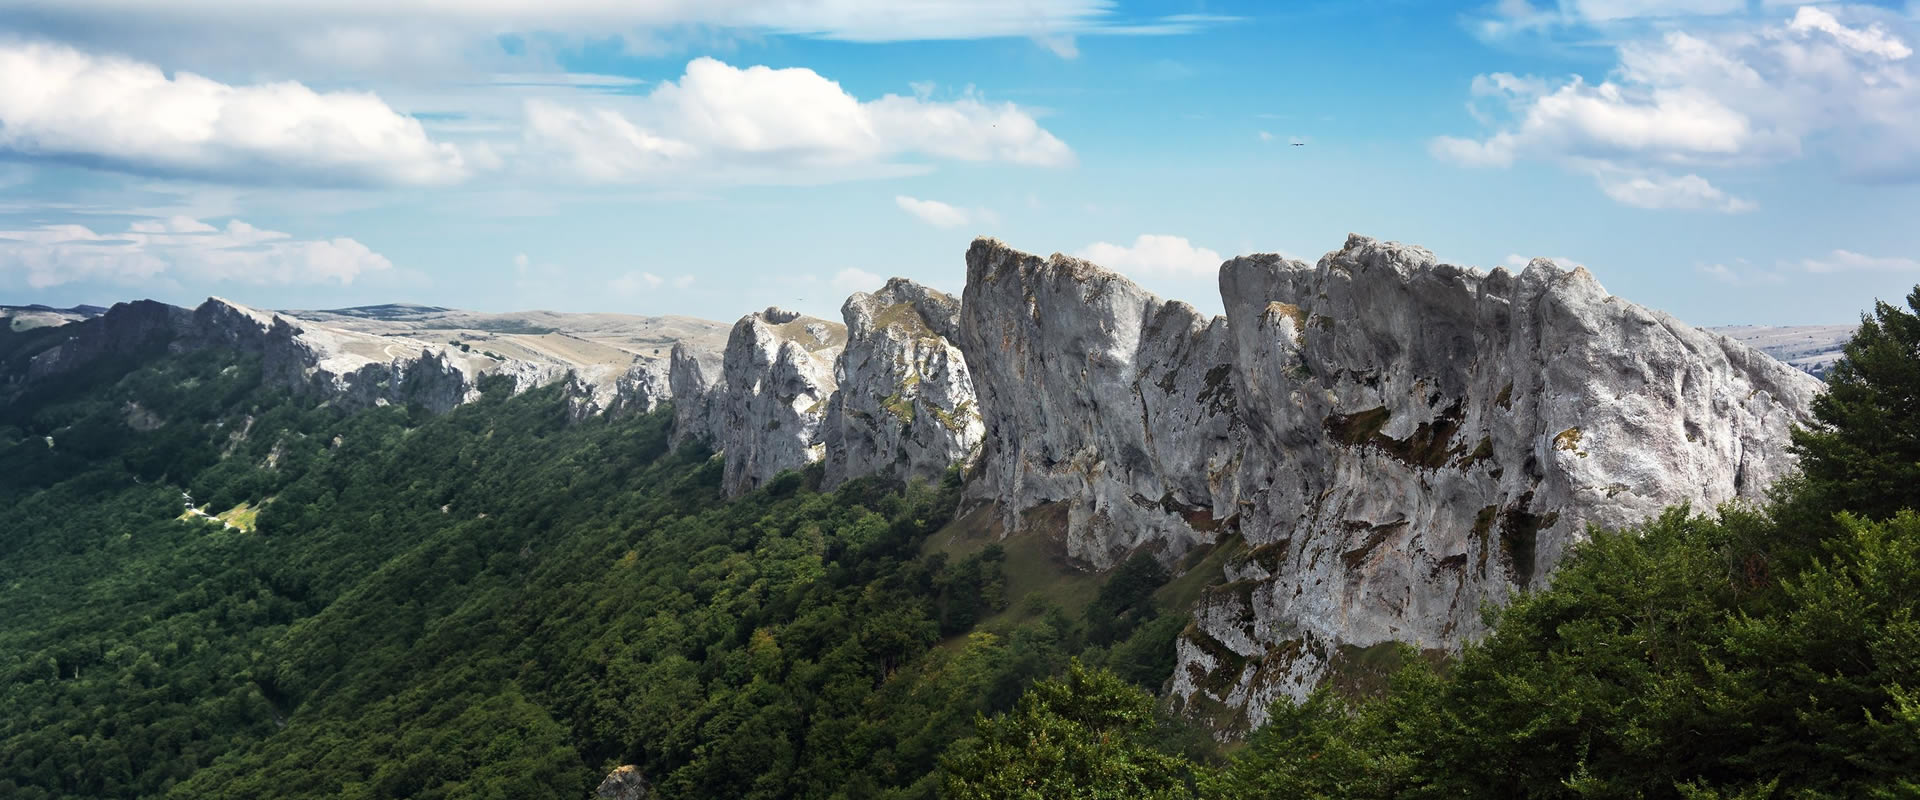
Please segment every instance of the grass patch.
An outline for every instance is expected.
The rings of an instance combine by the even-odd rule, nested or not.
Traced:
[[[923,554],[945,553],[951,564],[974,554],[997,541],[1006,551],[1002,566],[1009,608],[979,621],[974,630],[1001,632],[1040,617],[1048,606],[1058,606],[1070,616],[1078,619],[1098,594],[1108,575],[1080,570],[1068,559],[1065,548],[1067,509],[1064,503],[1052,503],[1024,511],[1025,529],[1005,538],[997,506],[984,506],[962,516],[928,538],[923,546]]]

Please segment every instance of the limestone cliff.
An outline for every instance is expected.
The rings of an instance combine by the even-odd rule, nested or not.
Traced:
[[[823,439],[825,447],[825,482],[832,487],[852,478],[878,474],[900,479],[938,480],[949,466],[967,462],[977,449],[984,429],[976,407],[974,384],[960,350],[954,342],[960,326],[960,304],[955,298],[897,277],[876,293],[855,293],[843,306],[848,342],[834,365],[837,390],[829,401]]]
[[[801,467],[823,459],[822,431],[828,400],[835,390],[832,367],[847,339],[844,326],[775,307],[743,316],[732,329],[724,357],[718,408],[717,447],[726,454],[722,488],[731,496],[742,495],[782,471]]]
[[[722,359],[698,352],[677,343],[670,352],[669,385],[674,411],[674,422],[671,437],[675,448],[692,443],[713,447],[720,439],[719,427],[721,418],[719,391],[721,387]]]
[[[1083,261],[1023,255],[987,239],[970,250],[962,345],[975,375],[988,437],[975,495],[998,503],[1011,530],[1025,511],[1053,502],[1067,505],[1069,552],[1100,568],[1142,546],[1166,556],[1237,529],[1241,548],[1181,639],[1172,690],[1187,708],[1258,722],[1274,697],[1304,695],[1342,653],[1393,640],[1447,649],[1480,632],[1479,607],[1540,581],[1590,525],[1621,526],[1683,501],[1700,506],[1753,497],[1790,468],[1787,426],[1804,419],[1818,382],[1744,346],[1610,296],[1589,273],[1536,261],[1519,275],[1439,265],[1426,250],[1356,237],[1314,266],[1267,255],[1235,259],[1220,273],[1227,318],[1208,321]]]
[[[1233,348],[1224,318],[1206,319],[1188,304],[1164,301],[1119,276],[1082,261],[1058,255],[1048,259],[1020,253],[992,239],[980,239],[967,252],[968,278],[962,306],[960,343],[973,377],[986,432],[980,474],[967,490],[970,498],[999,505],[1007,530],[1021,531],[1031,510],[1050,504],[1065,505],[1068,555],[1095,569],[1108,568],[1139,547],[1150,546],[1170,558],[1232,527],[1238,506],[1242,429],[1229,361]]]

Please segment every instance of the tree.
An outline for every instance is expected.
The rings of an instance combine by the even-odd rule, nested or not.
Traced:
[[[1823,518],[1843,509],[1870,519],[1889,519],[1898,509],[1920,507],[1920,286],[1906,298],[1911,312],[1877,301],[1873,315],[1863,315],[1861,325],[1828,377],[1828,391],[1813,402],[1818,425],[1793,432],[1793,450],[1800,456],[1804,487],[1803,508]]]
[[[954,800],[1054,800],[1064,798],[1191,798],[1193,765],[1178,757],[1159,752],[1146,744],[1155,724],[1152,696],[1108,672],[1088,669],[1075,660],[1063,678],[1036,682],[1008,714],[976,718],[977,739],[961,746],[943,760],[945,795]]]

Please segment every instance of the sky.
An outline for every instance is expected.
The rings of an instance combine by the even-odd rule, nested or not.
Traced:
[[[958,293],[971,238],[989,234],[1025,251],[1077,255],[1129,275],[1151,290],[1218,312],[1217,266],[1237,254],[1276,252],[1313,262],[1355,233],[1428,247],[1443,262],[1490,269],[1544,257],[1587,266],[1611,292],[1701,325],[1850,322],[1877,298],[1898,302],[1920,279],[1920,2],[1801,4],[1771,0],[1518,0],[1457,4],[1395,0],[192,0],[0,0],[0,304],[102,304],[143,297],[190,305],[209,295],[282,310],[407,302],[491,311],[546,310],[690,315],[725,321],[773,304],[835,319],[844,297],[898,275]]]

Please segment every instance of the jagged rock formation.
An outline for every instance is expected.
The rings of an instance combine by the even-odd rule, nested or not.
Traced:
[[[824,432],[826,486],[835,486],[854,477],[879,474],[901,479],[937,480],[950,465],[967,462],[977,449],[984,429],[975,404],[974,384],[960,350],[954,343],[960,328],[960,303],[953,297],[896,277],[876,293],[854,293],[842,307],[848,340],[834,367],[837,390],[829,401]]]
[[[1239,490],[1240,430],[1230,371],[1231,344],[1224,319],[1206,319],[1188,304],[1163,301],[1117,275],[1065,255],[1043,260],[982,238],[970,248],[959,341],[975,381],[986,432],[980,477],[969,486],[969,497],[999,505],[1007,531],[1021,531],[1031,510],[1056,503],[1066,506],[1068,555],[1103,570],[1139,547],[1151,545],[1170,558],[1234,525]]]
[[[1267,255],[1235,259],[1220,276],[1228,318],[1207,323],[1092,265],[1059,256],[1042,260],[982,239],[970,251],[964,347],[976,375],[988,433],[979,493],[1000,503],[1012,529],[1020,513],[1046,503],[1067,503],[1070,551],[1099,567],[1143,545],[1167,555],[1216,536],[1221,522],[1236,523],[1245,544],[1180,641],[1173,692],[1193,712],[1243,712],[1256,723],[1274,697],[1305,694],[1341,653],[1393,640],[1446,649],[1480,632],[1479,607],[1541,580],[1590,523],[1617,527],[1682,501],[1701,506],[1757,495],[1788,468],[1787,426],[1803,419],[1818,383],[1755,351],[1608,295],[1584,268],[1568,272],[1538,260],[1519,276],[1436,264],[1428,251],[1356,237],[1315,266]]]
[[[671,436],[674,448],[695,442],[710,447],[719,441],[722,416],[720,397],[722,367],[720,359],[698,352],[677,343],[671,350],[669,380],[675,418]]]
[[[636,765],[625,765],[612,770],[597,788],[593,796],[599,800],[647,800],[654,796],[650,786]]]
[[[744,494],[780,472],[822,460],[825,454],[821,436],[828,401],[835,389],[832,365],[846,341],[846,329],[838,324],[771,307],[742,317],[733,328],[725,353],[719,407],[718,447],[727,454],[722,483],[729,496]]]

